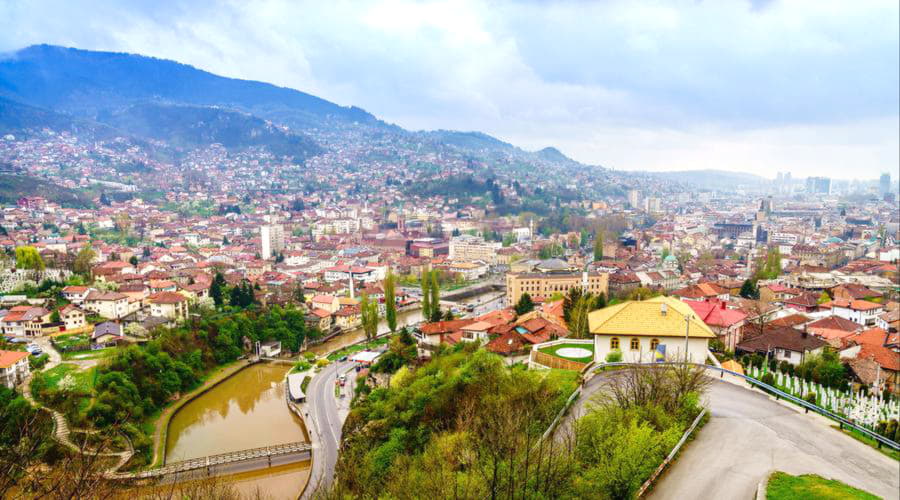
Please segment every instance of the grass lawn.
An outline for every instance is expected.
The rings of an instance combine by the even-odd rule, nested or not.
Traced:
[[[85,392],[89,392],[93,389],[95,381],[95,368],[91,368],[87,370],[80,371],[77,365],[73,364],[63,363],[42,373],[42,378],[45,385],[48,389],[57,389],[61,381],[70,375],[72,382],[72,388]]]
[[[389,337],[383,337],[368,343],[369,344],[363,343],[354,345],[340,349],[328,355],[327,358],[330,361],[335,361],[344,356],[348,356],[365,350],[369,347],[379,346],[389,343]]]
[[[65,352],[61,353],[61,356],[64,361],[75,360],[85,360],[105,358],[117,348],[113,347],[94,350],[76,351]]]
[[[594,350],[593,344],[584,344],[564,343],[548,347],[542,348],[541,347],[540,352],[552,355],[560,358],[583,363],[589,363],[593,360]],[[579,348],[588,350],[591,354],[587,356],[576,358],[571,358],[562,356],[556,353],[558,350],[564,348]]]
[[[71,334],[69,335],[61,335],[54,338],[54,342],[59,350],[64,350],[73,347],[83,345],[90,345],[90,337],[86,334]]]
[[[771,500],[806,499],[838,500],[849,499],[877,500],[879,497],[855,488],[836,480],[829,480],[813,474],[807,474],[796,476],[777,471],[770,477],[767,487],[766,498]]]

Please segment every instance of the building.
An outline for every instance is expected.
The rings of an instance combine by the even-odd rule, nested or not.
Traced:
[[[124,317],[133,312],[129,306],[128,296],[124,294],[116,292],[105,292],[93,291],[88,294],[83,303],[84,308],[89,311],[109,319],[119,319]]]
[[[716,299],[704,301],[690,301],[686,302],[706,325],[717,335],[727,350],[734,350],[741,337],[742,328],[748,315],[740,310],[728,308],[728,302]]]
[[[513,273],[507,273],[506,278],[507,306],[517,303],[523,294],[527,293],[533,298],[538,297],[549,298],[557,293],[565,295],[572,287],[580,287],[595,295],[602,293],[608,297],[608,274],[597,272],[585,273],[573,272],[567,264],[563,263],[565,267],[554,270],[538,267],[537,272]]]
[[[806,180],[806,190],[807,194],[831,194],[831,179],[826,177],[808,177]]]
[[[353,283],[357,284],[362,282],[371,283],[378,281],[378,277],[373,268],[361,266],[340,265],[325,269],[324,276],[324,280],[329,283],[339,281],[348,282],[352,275]]]
[[[833,315],[846,319],[865,326],[875,326],[879,316],[884,313],[884,305],[863,300],[854,300],[850,301],[841,299],[837,299],[822,305],[823,308],[830,308]]]
[[[76,305],[80,305],[91,291],[95,289],[85,286],[73,286],[65,286],[61,291],[64,298],[71,303]]]
[[[87,323],[85,313],[73,304],[68,304],[59,310],[60,319],[65,325],[65,330],[68,331],[80,329],[85,327]]]
[[[716,339],[716,335],[694,312],[687,304],[671,297],[658,296],[644,301],[630,301],[594,311],[589,314],[589,329],[594,338],[595,362],[604,362],[610,352],[617,351],[622,353],[622,360],[626,362],[648,363],[664,360],[685,360],[685,352],[691,362],[703,363],[709,355],[709,341]]]
[[[449,246],[449,259],[455,261],[481,261],[491,264],[497,264],[497,251],[502,248],[501,242],[487,242],[483,238],[469,235],[461,235],[451,239]]]
[[[271,259],[273,255],[283,251],[285,245],[283,225],[277,224],[272,224],[270,225],[264,225],[260,227],[260,244],[261,246],[260,257],[265,260]]]
[[[20,337],[31,337],[40,336],[46,333],[53,333],[49,331],[45,332],[45,327],[50,327],[50,320],[51,312],[41,307],[27,306],[16,306],[0,319],[0,329],[4,335]]]
[[[828,342],[807,332],[784,326],[771,326],[765,328],[762,333],[751,338],[744,340],[737,345],[736,351],[748,353],[758,353],[765,356],[769,354],[779,361],[786,361],[794,365],[800,364],[809,354],[820,354]]]
[[[449,265],[448,270],[452,273],[461,275],[465,281],[471,281],[479,279],[486,275],[488,271],[487,265],[481,262],[455,262]]]
[[[892,185],[891,182],[891,177],[889,173],[882,173],[879,180],[879,190],[881,195],[890,194]]]
[[[639,202],[640,204],[640,196],[641,194],[639,190],[629,190],[628,195],[628,200],[629,204],[632,208],[636,209],[640,207]]]
[[[187,318],[188,314],[188,299],[183,295],[179,293],[166,291],[156,293],[149,296],[147,300],[150,306],[150,316],[167,318],[174,321],[181,321]]]
[[[30,375],[30,369],[28,361],[29,352],[20,351],[10,351],[0,350],[0,380],[7,388],[12,389]]]

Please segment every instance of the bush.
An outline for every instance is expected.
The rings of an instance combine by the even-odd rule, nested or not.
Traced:
[[[817,403],[817,394],[813,392],[809,392],[803,399],[808,403],[816,405]]]
[[[759,369],[761,369],[765,361],[765,360],[760,354],[756,353],[755,353],[751,355],[751,364],[755,367]]]
[[[316,361],[315,366],[321,368],[327,366],[330,364],[329,360],[325,358],[321,358]]]
[[[751,362],[751,358],[749,355],[745,354],[740,359],[740,363],[744,366],[742,367],[747,368],[749,367]]]
[[[295,372],[303,372],[308,370],[312,368],[312,364],[309,362],[305,360],[301,360],[295,364],[294,369]]]
[[[767,372],[762,376],[761,381],[763,383],[772,386],[776,385],[775,384],[775,380],[774,376],[771,372]]]
[[[31,370],[38,370],[44,367],[49,360],[49,355],[45,353],[38,356],[29,356],[29,365]]]
[[[778,365],[778,370],[786,374],[789,372],[791,364],[786,361],[781,361]]]
[[[307,351],[303,353],[303,357],[308,361],[311,362],[315,360],[317,355],[312,352]]]
[[[617,349],[608,353],[605,359],[606,362],[611,363],[621,362],[623,358],[622,352]]]
[[[773,358],[768,361],[768,368],[770,372],[773,372],[777,370],[778,366],[778,361]]]

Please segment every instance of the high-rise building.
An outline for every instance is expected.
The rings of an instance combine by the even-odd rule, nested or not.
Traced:
[[[640,201],[640,190],[630,190],[628,193],[628,201],[631,207],[636,209],[640,207],[639,203]]]
[[[260,256],[263,260],[268,260],[276,253],[283,251],[285,245],[284,240],[284,234],[283,227],[279,224],[272,224],[270,225],[264,225],[260,227],[260,237],[261,241]]]
[[[831,179],[826,177],[808,177],[806,180],[806,192],[809,194],[831,194]]]
[[[879,184],[880,192],[883,196],[891,191],[891,177],[889,173],[883,173],[880,177]]]

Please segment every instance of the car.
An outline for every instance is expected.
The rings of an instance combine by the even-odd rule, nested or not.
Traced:
[[[33,356],[38,356],[44,353],[42,351],[40,348],[35,348],[37,349],[27,349],[28,352]]]
[[[344,362],[348,360],[348,356],[347,355],[340,357],[338,361],[340,362]]]
[[[13,343],[20,344],[29,342],[29,339],[21,337],[15,337],[9,342]]]

